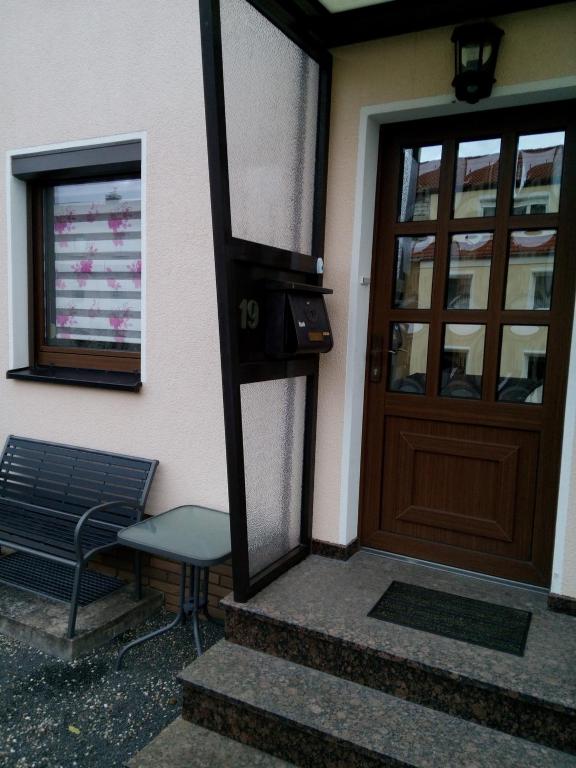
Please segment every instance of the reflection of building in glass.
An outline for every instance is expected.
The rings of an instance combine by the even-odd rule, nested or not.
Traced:
[[[556,230],[524,230],[511,231],[508,246],[504,308],[508,310],[550,310],[554,270]],[[510,212],[518,217],[557,212],[563,153],[564,134],[557,133],[519,136],[514,181],[514,197]],[[504,325],[501,330],[498,400],[541,402],[546,362],[547,325],[518,326]],[[487,309],[493,253],[493,232],[470,232],[451,235],[448,272],[445,285],[445,309],[458,311]],[[500,165],[500,139],[460,143],[457,151],[453,208],[454,219],[495,217]],[[477,398],[481,396],[484,364],[485,324],[447,323],[443,330],[440,391],[443,396]],[[398,236],[396,243],[395,289],[394,306],[403,308],[429,309],[431,305],[436,243],[435,235]],[[437,217],[442,146],[404,149],[402,187],[400,193],[400,221],[434,221]],[[429,328],[428,324],[394,323],[393,327],[389,387],[397,391],[424,394],[426,382]]]
[[[514,215],[540,214],[558,211],[558,201],[563,155],[563,144],[560,138],[558,145],[539,148],[522,149],[522,140],[530,137],[521,137],[516,162],[514,203],[512,209]],[[457,218],[495,216],[500,158],[499,151],[484,155],[465,157],[461,156],[457,159],[454,209]],[[407,158],[405,153],[405,166],[401,220],[435,220],[437,216],[438,194],[440,171],[440,159],[419,162],[413,149],[410,161],[415,164],[412,175],[406,169]],[[413,177],[412,190],[406,186]],[[406,201],[412,198],[411,205]]]
[[[552,289],[556,236],[555,230],[538,230],[534,231],[518,231],[511,233],[509,247],[505,305],[505,309],[549,309]],[[446,293],[446,309],[486,309],[487,305],[492,257],[492,235],[488,233],[467,233],[453,236],[450,248],[450,263]],[[396,249],[396,268],[395,307],[426,309],[430,307],[435,251],[435,238],[431,236],[398,237]]]
[[[447,324],[444,329],[444,341],[442,354],[440,392],[442,396],[475,399],[481,398],[485,337],[485,324]]]
[[[421,394],[425,393],[429,328],[429,324],[409,323],[394,323],[390,331],[391,339],[389,381],[389,389],[414,394]]]
[[[425,309],[430,308],[432,289],[432,278],[435,249],[435,236],[409,236],[397,238],[396,247],[395,307]]]
[[[454,274],[451,269],[448,278],[446,307],[450,309],[467,309],[471,308],[471,300],[472,284],[474,275],[465,273]]]
[[[556,240],[556,230],[523,230],[511,232],[509,244],[505,300],[505,309],[545,310],[550,308]],[[499,400],[541,402],[546,360],[547,325],[518,326],[503,326],[499,368]],[[446,308],[450,310],[486,309],[492,260],[492,233],[466,233],[452,236],[450,250],[450,262],[446,287]],[[440,393],[451,397],[480,398],[482,390],[485,326],[456,323],[445,326],[441,370]],[[433,236],[399,238],[397,246],[396,305],[404,307],[429,308],[434,266],[435,241]],[[428,345],[428,324],[398,323],[393,325],[392,338],[390,389],[416,394],[425,392]]]
[[[546,310],[550,308],[553,277],[556,240],[556,230],[540,230],[538,231],[519,231],[511,233],[509,251],[505,304],[505,309],[525,309]]]
[[[493,237],[491,233],[466,233],[453,235],[450,244],[450,254],[449,271],[445,305],[447,309],[487,309],[493,245]]]
[[[504,325],[502,332],[497,399],[505,401],[542,403],[542,394],[546,368],[547,326]],[[479,399],[482,393],[482,381],[484,365],[485,326],[481,324],[466,324],[458,323],[445,325],[441,364],[439,394],[448,397]],[[425,394],[429,333],[429,324],[409,323],[394,323],[391,330],[389,389],[411,394]]]

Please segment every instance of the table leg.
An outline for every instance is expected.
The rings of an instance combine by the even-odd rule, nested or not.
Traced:
[[[192,615],[193,609],[193,603],[195,591],[194,581],[195,567],[191,565],[189,575],[189,599],[187,603],[185,608],[187,616]]]
[[[196,648],[198,656],[202,655],[203,651],[200,639],[200,635],[198,622],[198,618],[200,599],[200,568],[196,566],[192,566],[193,578],[194,581],[193,590],[192,621]]]
[[[202,568],[203,576],[203,599],[201,607],[205,614],[207,618],[209,617],[208,610],[209,583],[209,568]]]
[[[179,610],[174,620],[167,625],[132,641],[122,647],[117,658],[116,667],[116,671],[120,670],[122,665],[123,659],[126,653],[132,648],[148,640],[158,636],[174,628],[185,621],[185,599],[186,577],[186,566],[183,562],[181,566],[179,589]]]

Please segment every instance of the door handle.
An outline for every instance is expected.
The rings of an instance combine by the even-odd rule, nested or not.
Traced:
[[[370,368],[369,378],[371,383],[380,383],[382,376],[383,350],[383,337],[379,335],[373,335],[371,341],[369,356]]]

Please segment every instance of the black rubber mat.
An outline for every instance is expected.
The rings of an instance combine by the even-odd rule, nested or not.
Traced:
[[[393,581],[389,587],[368,615],[373,618],[424,631],[515,655],[523,656],[532,614],[529,612],[401,582]]]
[[[34,593],[43,595],[64,602],[70,602],[72,593],[74,568],[63,564],[32,556],[25,553],[17,552],[0,558],[0,582],[6,583]],[[124,582],[116,578],[91,570],[85,570],[82,576],[79,600],[79,606],[85,606],[102,598],[124,586]]]

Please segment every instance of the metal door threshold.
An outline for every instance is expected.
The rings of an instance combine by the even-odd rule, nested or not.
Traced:
[[[467,570],[397,554],[384,551],[368,547],[361,547],[361,550],[380,557],[431,569],[488,582],[508,587],[525,590],[539,594],[549,595],[550,589],[533,585],[521,582],[517,582],[490,575]]]

